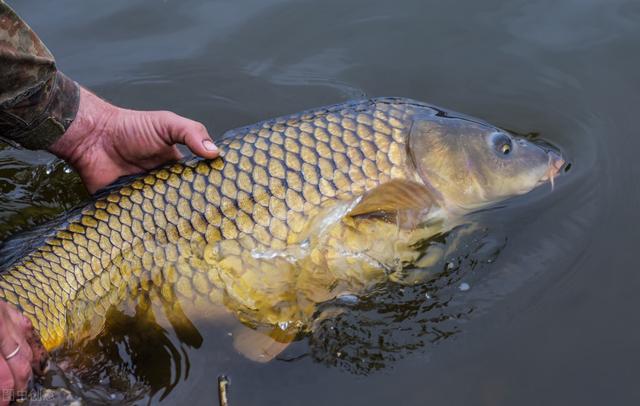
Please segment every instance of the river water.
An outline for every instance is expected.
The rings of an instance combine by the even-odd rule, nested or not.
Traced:
[[[272,363],[255,364],[233,351],[227,331],[210,329],[200,344],[153,325],[143,329],[131,319],[113,329],[117,332],[92,344],[83,358],[73,352],[54,356],[58,365],[45,380],[47,387],[65,387],[87,401],[207,405],[216,403],[218,375],[230,377],[230,405],[564,405],[639,404],[640,395],[637,379],[640,362],[640,277],[635,252],[640,234],[639,137],[636,120],[640,103],[640,3],[629,0],[522,0],[384,1],[188,0],[87,2],[78,0],[26,0],[9,2],[44,39],[66,74],[116,104],[138,109],[168,109],[204,122],[213,134],[275,116],[367,96],[406,96],[469,114],[519,133],[534,134],[560,147],[572,163],[571,171],[556,182],[555,191],[545,188],[484,214],[480,261],[461,256],[449,274],[427,286],[405,291],[396,286],[355,304],[351,298],[341,305],[349,309],[309,338],[297,342]],[[56,215],[88,198],[76,176],[49,155],[0,147],[0,239]]]

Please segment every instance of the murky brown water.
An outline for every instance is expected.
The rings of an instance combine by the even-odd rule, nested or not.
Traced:
[[[243,2],[190,0],[85,2],[76,0],[10,2],[44,38],[67,74],[117,104],[140,109],[171,109],[204,122],[213,133],[307,108],[367,96],[393,95],[410,97],[454,109],[522,133],[534,132],[561,147],[573,162],[572,172],[557,183],[555,192],[544,189],[481,216],[486,230],[463,250],[448,274],[431,284],[413,289],[388,287],[356,303],[338,303],[350,311],[322,325],[314,335],[293,345],[277,360],[265,365],[252,363],[233,351],[228,331],[204,326],[197,337],[187,337],[120,315],[112,333],[92,343],[82,354],[68,352],[56,355],[60,367],[49,375],[47,385],[67,387],[87,401],[215,405],[217,376],[224,373],[231,378],[231,405],[445,405],[638,404],[640,393],[636,383],[640,361],[640,330],[638,323],[640,280],[635,252],[638,239],[640,196],[636,110],[640,103],[640,4],[631,0],[491,1],[304,1],[248,0]],[[0,149],[0,238],[29,227],[87,199],[80,182],[47,154]],[[61,368],[72,362],[71,373]]]

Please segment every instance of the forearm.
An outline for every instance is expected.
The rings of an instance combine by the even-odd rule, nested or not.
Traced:
[[[77,113],[80,95],[78,85],[57,70],[53,56],[32,30],[5,3],[0,0],[0,136],[4,139],[30,149],[46,149],[56,142],[72,123]]]

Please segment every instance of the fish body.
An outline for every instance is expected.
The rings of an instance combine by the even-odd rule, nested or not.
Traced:
[[[152,297],[165,303],[168,312],[189,309],[190,317],[213,317],[209,309],[220,305],[244,324],[283,344],[310,326],[318,304],[342,295],[359,295],[425,256],[420,243],[451,228],[472,198],[467,195],[482,185],[483,204],[491,201],[485,179],[476,179],[462,191],[449,192],[442,186],[465,180],[444,182],[448,173],[439,158],[420,151],[432,149],[447,155],[446,142],[432,138],[446,131],[483,134],[501,131],[482,122],[458,118],[428,104],[400,98],[381,98],[334,105],[267,121],[227,132],[220,143],[222,154],[214,160],[198,159],[172,164],[134,178],[110,190],[48,231],[31,251],[18,255],[0,274],[0,298],[19,306],[33,323],[47,349],[55,348],[84,329],[99,331],[109,308],[136,297]],[[536,161],[535,171],[529,189],[544,181],[543,166]]]

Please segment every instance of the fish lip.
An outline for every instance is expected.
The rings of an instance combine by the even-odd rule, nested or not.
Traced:
[[[548,165],[548,169],[539,181],[538,186],[547,182],[551,182],[553,187],[554,179],[562,173],[565,172],[569,165],[569,162],[559,153],[553,150],[548,149],[546,150],[549,160]]]

